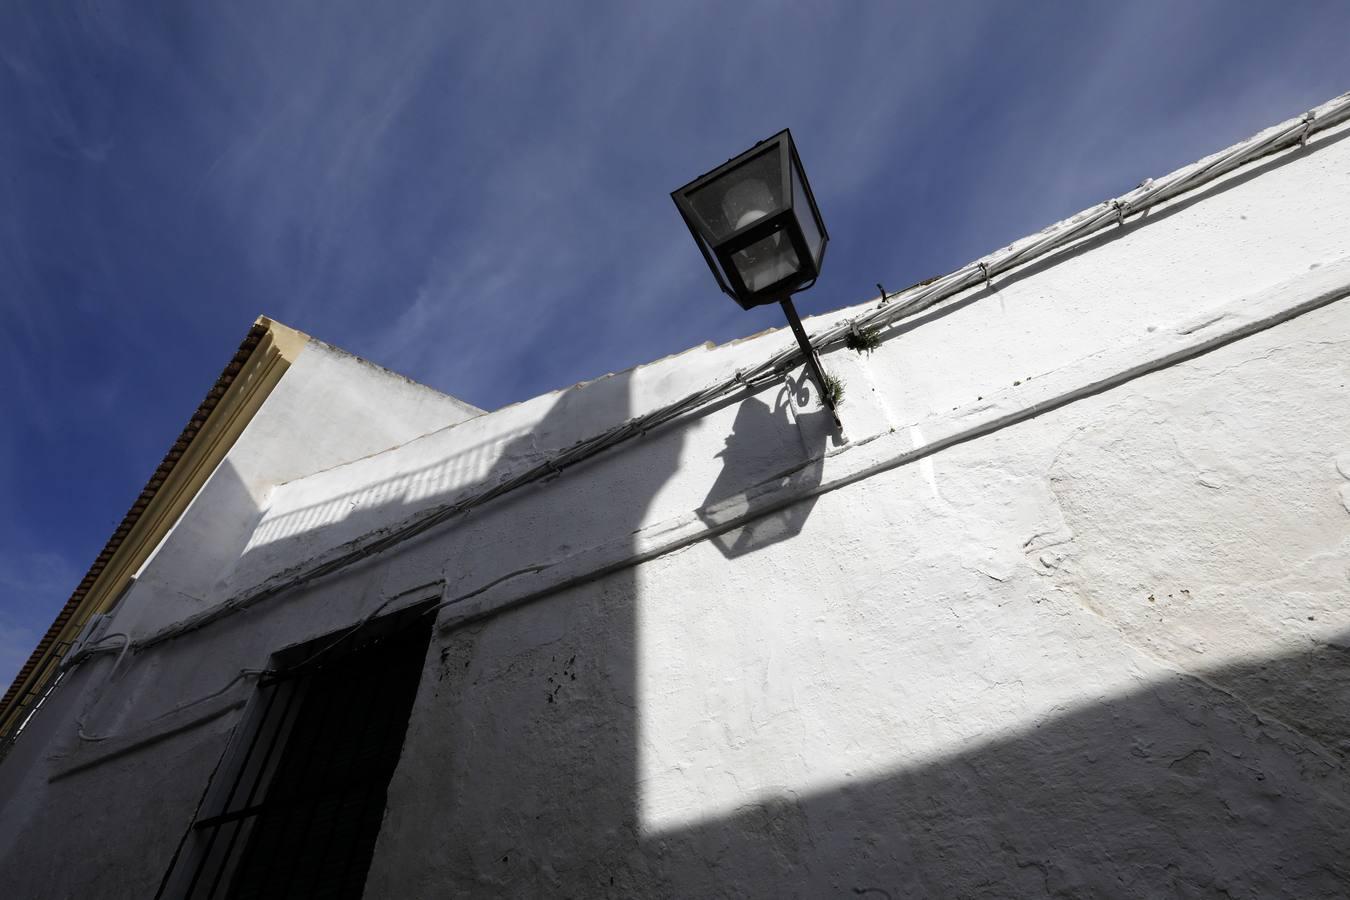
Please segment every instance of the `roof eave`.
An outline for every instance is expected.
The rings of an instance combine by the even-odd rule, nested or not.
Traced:
[[[49,687],[64,655],[91,617],[111,609],[133,578],[175,524],[310,339],[304,334],[260,315],[206,395],[52,623],[0,701],[0,735],[11,737],[26,713]]]

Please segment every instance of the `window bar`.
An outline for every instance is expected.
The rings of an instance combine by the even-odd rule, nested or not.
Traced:
[[[243,760],[221,807],[224,812],[228,810],[263,732],[265,728],[260,726],[254,732]],[[209,863],[219,831],[219,827],[212,827],[205,848],[202,852],[192,877],[185,891],[185,896],[191,897],[205,869]],[[275,688],[269,694],[260,721],[264,726],[269,716],[276,698]]]
[[[406,736],[406,729],[398,729],[383,725],[383,737],[378,752],[377,772],[386,769],[385,760],[391,755],[399,754]],[[358,821],[364,823],[367,819],[365,812],[372,802],[379,802],[382,807],[387,800],[387,784],[379,784],[377,779],[369,779],[363,792],[359,805]],[[397,673],[404,677],[412,676],[419,679],[425,652],[424,648],[421,653],[408,653],[409,662],[400,661],[410,668],[416,662],[417,673]],[[346,883],[356,862],[357,853],[349,852],[346,857],[339,880],[339,884]],[[414,695],[407,704],[399,703],[397,710],[384,708],[386,717],[393,715],[403,717],[410,713],[415,699]],[[377,816],[374,820],[377,830],[383,818]],[[413,642],[415,646],[425,648],[425,642]],[[359,845],[363,836],[358,832],[355,839]]]
[[[240,833],[244,830],[244,814],[255,815],[266,807],[266,797],[255,805],[254,801],[259,789],[265,782],[273,754],[286,728],[290,710],[306,685],[302,680],[289,686],[287,697],[276,725],[272,732],[267,748],[244,802],[244,806],[235,817],[237,821],[217,872],[207,896],[214,897],[227,869]],[[263,733],[276,692],[286,689],[282,686],[273,686],[267,709],[264,713],[262,726],[258,728],[255,740]]]
[[[323,736],[323,727],[332,709],[337,692],[331,684],[324,684],[318,673],[323,667],[315,667],[315,680],[310,685],[322,695],[322,706],[318,715],[304,723],[310,730],[308,745],[303,753],[291,753],[297,748],[288,748],[288,752],[284,754],[281,763],[287,770],[287,775],[303,761],[312,758],[316,747]],[[276,825],[277,831],[270,848],[257,848],[261,850],[271,849],[266,862],[256,866],[250,865],[249,869],[267,873],[273,870],[284,843],[284,839],[295,816],[294,806],[303,795],[301,784],[307,775],[313,776],[316,767],[307,767],[294,782],[296,786],[287,798],[289,809],[284,812],[272,809],[271,813],[277,815]],[[301,718],[306,718],[302,711]]]
[[[197,820],[187,834],[198,833],[201,853],[184,856],[187,896],[244,898],[359,895],[378,837],[389,779],[397,763],[431,631],[409,627],[424,620],[419,615],[380,636],[332,655],[318,653],[298,666],[263,677],[258,688],[266,691],[250,734],[238,744],[242,757],[214,814]],[[172,882],[173,862],[160,891]]]
[[[380,697],[386,695],[386,667],[379,667],[379,679],[368,679],[359,686],[360,696],[354,700],[350,708],[352,712],[359,711],[360,730],[349,743],[352,756],[345,772],[339,771],[336,775],[345,776],[350,784],[353,780],[352,776],[358,771],[361,751],[382,711],[381,706],[375,702]],[[320,850],[316,870],[321,878],[327,870],[328,860],[338,842],[342,810],[341,804],[336,812],[337,819],[329,827],[326,841]],[[345,855],[350,859],[353,848],[347,846]],[[348,729],[344,727],[341,732],[348,733]]]
[[[396,641],[390,636],[390,645],[377,652],[398,654],[389,664],[379,667],[379,679],[371,688],[371,693],[359,738],[352,744],[355,754],[350,775],[352,781],[365,781],[356,801],[354,814],[343,819],[342,824],[352,823],[351,834],[339,835],[335,828],[320,863],[319,872],[328,872],[328,858],[341,836],[344,842],[342,868],[336,873],[335,888],[345,884],[358,855],[369,867],[362,827],[366,822],[366,809],[370,804],[372,794],[384,797],[383,778],[390,744],[395,742],[394,753],[401,747],[406,729],[391,733],[391,725],[404,705],[397,687],[409,664],[405,646],[409,641]],[[379,703],[379,699],[397,695],[399,703]],[[416,655],[417,670],[421,672],[421,661],[426,656],[424,652]],[[367,756],[375,757],[368,764],[361,759]]]
[[[358,679],[359,670],[353,663],[369,655],[371,648],[379,643],[378,639],[371,644],[355,651],[341,662],[346,664],[339,667],[328,687],[334,696],[341,695],[348,699],[344,709],[346,714],[339,726],[330,733],[346,735],[351,721],[357,718],[359,709],[360,718],[369,724],[369,701],[380,695],[375,689],[382,686],[387,667],[377,667],[378,675],[376,679]],[[308,801],[304,806],[304,823],[300,831],[301,838],[296,850],[283,892],[283,896],[292,896],[291,887],[301,867],[298,863],[304,860],[307,847],[321,836],[314,833],[314,819],[329,792],[325,784],[334,774],[334,756],[329,755],[323,767],[315,767],[313,780],[315,789],[307,792]],[[317,851],[321,856],[324,851],[321,846]],[[331,841],[332,836],[330,827],[328,837]]]

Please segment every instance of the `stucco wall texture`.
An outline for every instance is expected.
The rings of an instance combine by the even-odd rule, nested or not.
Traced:
[[[152,896],[255,687],[247,676],[284,648],[426,599],[442,606],[366,886],[366,896],[1335,897],[1350,895],[1350,148],[1343,127],[905,323],[871,356],[835,351],[823,360],[848,385],[836,435],[800,375],[638,440],[321,579],[289,584],[297,572],[766,356],[792,340],[785,330],[687,353],[434,430],[362,458],[248,489],[254,509],[227,538],[237,550],[205,586],[191,564],[201,530],[169,536],[151,590],[132,589],[109,626],[145,644],[122,659],[100,654],[72,669],[0,769],[0,881],[16,897]],[[176,625],[270,583],[286,592],[180,634]],[[322,390],[360,397],[360,370],[326,367]],[[156,600],[178,578],[197,588],[191,605]],[[308,370],[296,365],[282,380],[291,397],[304,397]]]

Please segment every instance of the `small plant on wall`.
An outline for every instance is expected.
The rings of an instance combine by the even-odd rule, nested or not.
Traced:
[[[856,352],[869,354],[880,346],[881,342],[880,332],[875,328],[863,327],[853,324],[850,328],[849,332],[845,339],[844,343],[847,348]]]
[[[841,403],[845,393],[845,384],[841,379],[832,374],[827,373],[824,375],[825,389],[832,405],[837,406]]]

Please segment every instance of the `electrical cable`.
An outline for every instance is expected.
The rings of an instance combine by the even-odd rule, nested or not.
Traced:
[[[133,641],[127,632],[112,632],[102,636],[93,644],[64,659],[61,666],[62,670],[87,656],[100,652],[110,652],[111,648],[107,648],[100,646],[104,641],[114,638],[121,638],[123,642],[115,662],[108,676],[108,680],[111,680],[117,671]]]
[[[884,329],[975,286],[992,285],[992,279],[1113,226],[1122,226],[1127,216],[1140,215],[1163,202],[1218,179],[1241,166],[1291,147],[1305,145],[1309,136],[1350,119],[1349,92],[1236,145],[1158,179],[1148,179],[1130,193],[1096,205],[1002,251],[936,279],[881,298],[881,302],[868,312],[842,321],[808,340],[816,352],[844,343],[853,329]],[[429,511],[382,536],[328,560],[305,568],[282,581],[263,585],[229,600],[212,610],[147,636],[135,644],[138,651],[197,629],[237,611],[343,569],[407,541],[432,528],[530,484],[554,477],[602,452],[739,392],[752,393],[804,362],[803,351],[794,343],[757,365],[580,442],[514,476],[452,504]]]
[[[221,688],[206,695],[187,702],[179,704],[152,719],[146,724],[151,724],[180,713],[223,694],[243,678],[262,676],[267,670],[245,668],[241,670]],[[119,736],[115,734],[87,735],[84,729],[88,711],[97,708],[102,698],[101,692],[98,701],[90,703],[86,712],[76,719],[77,734],[80,739],[87,742],[100,742]]]

